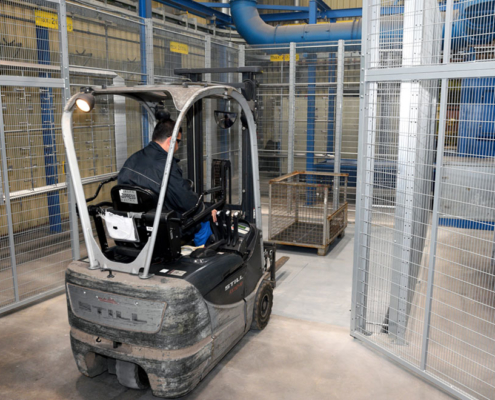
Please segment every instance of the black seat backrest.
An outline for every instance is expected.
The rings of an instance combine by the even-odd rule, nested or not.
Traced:
[[[140,251],[145,245],[151,235],[154,219],[156,214],[155,209],[158,201],[158,197],[152,190],[130,185],[115,185],[111,191],[111,196],[113,205],[113,209],[107,209],[110,211],[125,216],[128,212],[142,213],[141,219],[136,220],[136,226],[139,237],[139,243],[129,243],[121,241],[116,241],[115,253],[124,256],[134,258],[138,255]],[[153,253],[153,258],[161,258],[167,260],[172,260],[180,256],[180,220],[176,211],[167,211],[163,210],[161,216],[155,246]]]
[[[116,185],[111,190],[111,196],[114,209],[118,211],[131,212],[137,212],[144,213],[156,208],[158,197],[153,191],[136,186],[128,185]]]

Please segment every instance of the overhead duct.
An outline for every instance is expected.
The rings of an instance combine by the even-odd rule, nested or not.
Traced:
[[[294,42],[309,42],[347,40],[361,40],[361,21],[322,24],[282,26],[272,26],[264,22],[260,16],[256,6],[258,0],[231,0],[231,14],[238,33],[245,39],[248,44],[280,44]]]
[[[230,4],[233,21],[238,32],[248,44],[257,45],[262,44],[266,45],[291,43],[347,40],[361,40],[362,33],[361,20],[346,22],[319,24],[308,24],[284,26],[272,26],[264,22],[256,8],[257,0],[231,0]],[[489,44],[495,37],[495,0],[472,0],[459,4],[452,27],[452,50],[457,50],[464,47],[483,44]],[[402,37],[402,15],[398,14],[381,17],[381,42],[394,43],[399,44]]]

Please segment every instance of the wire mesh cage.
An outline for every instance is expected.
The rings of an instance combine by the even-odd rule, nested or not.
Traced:
[[[347,186],[348,174],[343,174],[308,172],[298,171],[273,179],[269,183],[269,240],[279,244],[300,246],[304,247],[317,248],[319,255],[325,255],[330,244],[338,237],[343,237],[347,224]]]

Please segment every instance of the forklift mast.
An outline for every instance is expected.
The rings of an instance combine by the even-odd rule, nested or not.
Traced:
[[[203,100],[198,100],[190,109],[187,114],[187,164],[188,178],[194,182],[194,190],[198,193],[202,193],[205,189],[204,185],[203,156]],[[251,66],[249,67],[207,68],[189,69],[175,69],[174,74],[183,77],[193,83],[201,83],[210,84],[204,78],[205,74],[212,74],[217,73],[222,74],[233,73],[242,74],[242,82],[221,82],[221,84],[225,84],[235,88],[240,89],[242,94],[248,102],[256,122],[257,108],[257,90],[259,83],[256,78],[256,75],[262,73],[262,68],[258,66]],[[254,200],[252,197],[252,192],[253,178],[251,168],[250,140],[247,131],[247,125],[245,120],[242,116],[238,116],[243,127],[242,144],[242,171],[238,171],[242,176],[242,207],[245,211],[245,217],[250,222],[254,222]]]

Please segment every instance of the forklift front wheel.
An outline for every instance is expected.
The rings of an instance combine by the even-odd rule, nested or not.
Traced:
[[[263,330],[267,325],[269,321],[273,304],[273,288],[270,282],[266,281],[263,281],[258,290],[255,300],[254,308],[253,313],[253,319],[251,329],[256,330]]]

